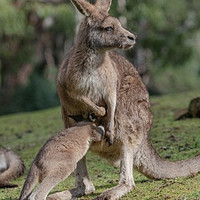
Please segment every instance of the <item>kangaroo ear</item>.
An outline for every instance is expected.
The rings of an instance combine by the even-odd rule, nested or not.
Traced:
[[[112,0],[97,0],[95,4],[95,6],[96,8],[105,12],[108,12],[109,11],[111,6]]]
[[[72,3],[80,12],[81,13],[85,16],[91,16],[93,11],[95,10],[93,9],[95,9],[93,5],[88,2],[84,0],[71,0]]]

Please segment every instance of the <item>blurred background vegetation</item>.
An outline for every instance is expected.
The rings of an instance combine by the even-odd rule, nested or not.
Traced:
[[[55,79],[58,68],[65,54],[72,46],[76,28],[80,18],[79,14],[76,12],[69,0],[0,0],[0,115],[16,112],[35,110],[54,106],[59,104],[56,90]],[[137,41],[135,49],[125,52],[127,58],[135,65],[142,77],[143,81],[151,94],[159,94],[199,89],[200,82],[200,1],[194,0],[153,0],[149,1],[141,0],[113,0],[112,8],[110,13],[119,18],[124,27],[137,34]]]

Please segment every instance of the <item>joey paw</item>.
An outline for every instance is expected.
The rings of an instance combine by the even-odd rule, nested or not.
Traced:
[[[88,117],[91,122],[96,122],[97,120],[97,116],[92,112],[90,113],[89,113]]]

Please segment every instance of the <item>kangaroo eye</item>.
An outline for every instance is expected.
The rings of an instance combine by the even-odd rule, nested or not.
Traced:
[[[111,27],[105,27],[104,30],[108,31],[112,31],[114,28],[110,26]]]

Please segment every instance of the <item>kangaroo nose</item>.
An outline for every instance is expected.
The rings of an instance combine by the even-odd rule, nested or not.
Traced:
[[[135,41],[136,40],[136,36],[133,34],[127,36],[129,40]]]
[[[136,37],[131,36],[128,36],[129,41],[130,40],[133,40],[134,42],[135,38]]]

